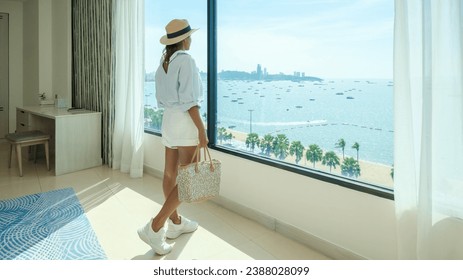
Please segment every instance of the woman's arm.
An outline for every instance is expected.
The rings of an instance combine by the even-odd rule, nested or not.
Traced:
[[[206,147],[209,141],[207,135],[204,125],[201,119],[198,106],[192,106],[188,111],[189,114],[198,130],[199,143],[200,147]]]

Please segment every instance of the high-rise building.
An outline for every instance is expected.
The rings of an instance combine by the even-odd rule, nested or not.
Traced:
[[[260,64],[258,64],[257,67],[257,79],[260,80],[263,78],[262,75],[262,69]]]

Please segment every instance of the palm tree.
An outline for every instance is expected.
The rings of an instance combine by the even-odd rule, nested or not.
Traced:
[[[297,165],[302,158],[304,153],[305,148],[304,147],[301,143],[300,141],[293,141],[290,146],[289,151],[291,156],[296,155],[296,163]]]
[[[343,161],[345,157],[344,152],[346,144],[345,140],[342,138],[340,139],[339,139],[337,143],[335,145],[336,148],[340,148],[342,149],[343,159]]]
[[[341,174],[345,176],[351,177],[355,177],[356,178],[360,176],[360,167],[358,161],[357,161],[352,157],[347,157],[349,158],[345,158],[341,166]]]
[[[151,108],[146,108],[145,106],[144,110],[144,114],[145,118],[150,120],[150,127],[155,129],[159,130],[161,129],[163,113],[163,110],[155,110]]]
[[[251,151],[254,152],[255,146],[258,145],[259,141],[259,137],[257,133],[249,133],[247,136],[245,143],[247,148],[251,148]]]
[[[233,137],[232,133],[225,133],[224,137],[224,141],[225,140],[227,141],[228,140],[230,145],[231,145],[231,141]]]
[[[273,144],[274,138],[272,135],[268,134],[267,134],[265,135],[264,135],[263,139],[261,139],[259,144],[258,145],[261,149],[262,154],[264,154],[269,157],[272,151]]]
[[[355,142],[353,146],[351,147],[356,150],[357,154],[357,161],[359,161],[359,146],[360,146],[358,142]]]
[[[218,132],[217,138],[219,141],[221,145],[222,143],[222,141],[225,140],[226,135],[227,133],[225,128],[224,127],[220,127],[217,132]]]
[[[156,110],[153,117],[152,118],[152,124],[155,128],[159,130],[161,129],[163,116],[164,111],[163,109],[159,109],[157,110]]]
[[[287,157],[289,148],[289,140],[286,135],[282,134],[278,134],[274,140],[272,146],[275,157],[281,160],[283,160]]]
[[[321,160],[323,155],[323,151],[322,150],[318,145],[314,144],[310,145],[306,152],[306,159],[313,163],[313,167],[315,168],[315,163]]]
[[[207,123],[207,112],[204,112],[202,116],[204,120],[205,123]]]
[[[339,157],[338,157],[334,151],[328,151],[330,152],[326,152],[322,159],[322,164],[330,167],[330,174],[332,170],[332,168],[336,169],[336,166],[340,165]]]

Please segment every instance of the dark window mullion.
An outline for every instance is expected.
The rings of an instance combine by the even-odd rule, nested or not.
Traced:
[[[207,36],[208,40],[207,47],[208,45],[207,56],[208,61],[207,64],[207,92],[208,96],[207,113],[207,128],[209,141],[209,146],[216,146],[217,116],[217,34],[216,30],[217,24],[216,16],[217,12],[216,4],[216,0],[208,0],[208,9],[207,14],[208,20],[207,22],[208,28]]]

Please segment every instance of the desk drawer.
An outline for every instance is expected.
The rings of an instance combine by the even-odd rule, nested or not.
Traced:
[[[21,109],[17,109],[16,112],[16,129],[18,132],[21,131],[25,131],[29,130],[29,113]]]
[[[16,130],[18,132],[33,130],[29,127],[31,126],[28,126],[23,123],[17,123]]]

